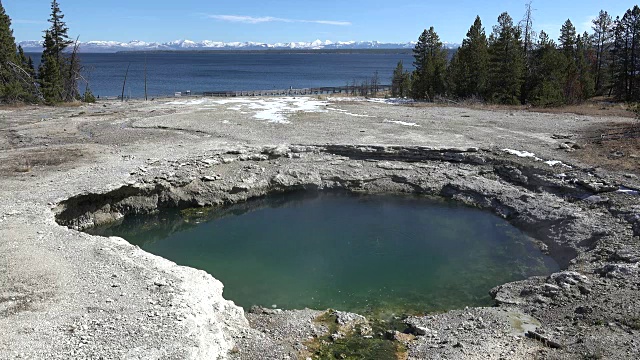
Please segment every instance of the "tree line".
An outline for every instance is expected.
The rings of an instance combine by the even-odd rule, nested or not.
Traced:
[[[21,102],[54,104],[81,100],[91,102],[96,101],[87,84],[84,93],[80,94],[78,89],[79,81],[84,80],[81,74],[82,68],[78,56],[78,42],[70,39],[68,35],[68,28],[63,20],[64,18],[57,0],[52,0],[50,17],[48,20],[50,27],[44,31],[44,44],[41,62],[36,70],[33,60],[25,54],[21,46],[17,47],[11,26],[11,21],[0,0],[0,103],[12,103]],[[72,51],[66,51],[71,47]]]
[[[531,104],[537,106],[554,106],[579,103],[594,96],[611,96],[620,101],[640,102],[640,8],[636,5],[614,19],[603,9],[592,22],[592,32],[578,34],[575,27],[569,19],[562,25],[557,42],[542,30],[538,35],[533,30],[533,11],[531,1],[525,5],[525,16],[517,24],[507,12],[502,12],[488,37],[479,15],[474,21],[460,47],[449,61],[442,43],[434,28],[424,29],[413,50],[415,71],[406,71],[403,63],[399,62],[392,76],[392,96],[410,97],[414,99],[432,101],[439,97],[462,99],[472,99],[501,104]]]

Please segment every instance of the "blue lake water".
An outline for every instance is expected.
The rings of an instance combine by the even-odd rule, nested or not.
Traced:
[[[128,217],[121,224],[88,230],[96,235],[120,236],[148,251],[182,264],[205,270],[225,284],[224,296],[247,309],[253,305],[276,306],[287,309],[312,308],[321,309],[332,308],[376,315],[395,313],[422,313],[474,306],[489,306],[491,302],[488,292],[493,286],[535,275],[547,275],[559,269],[558,265],[535,246],[531,239],[502,219],[490,213],[452,203],[412,196],[358,195],[327,193],[313,194],[296,193],[269,197],[210,211],[199,209],[187,212],[165,212],[144,217]]]
[[[80,54],[80,58],[86,70],[84,75],[90,82],[90,86],[95,95],[103,96],[120,96],[126,70],[130,63],[129,75],[125,89],[125,96],[140,97],[144,96],[144,72],[146,60],[148,95],[153,96],[171,95],[176,92],[190,90],[194,92],[236,90],[260,90],[317,87],[328,86],[344,86],[355,80],[359,83],[372,77],[375,71],[378,71],[381,84],[390,84],[392,73],[398,61],[402,60],[407,68],[411,67],[413,59],[410,54],[392,53],[356,53],[348,54],[326,53],[150,53]],[[29,54],[37,65],[40,60],[40,54]],[[80,91],[84,90],[83,83]]]

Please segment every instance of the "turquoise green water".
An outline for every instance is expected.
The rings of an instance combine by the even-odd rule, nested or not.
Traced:
[[[90,230],[94,234],[120,236],[148,251],[181,264],[205,270],[225,284],[224,297],[246,308],[256,305],[288,309],[311,308],[322,309],[333,308],[364,313],[426,313],[470,306],[482,306],[492,304],[488,292],[493,286],[535,275],[548,275],[559,268],[554,261],[540,252],[528,237],[502,219],[490,213],[450,203],[411,196],[359,195],[329,193],[309,194],[297,193],[264,198],[222,209],[162,213],[144,217],[132,217],[117,225]]]

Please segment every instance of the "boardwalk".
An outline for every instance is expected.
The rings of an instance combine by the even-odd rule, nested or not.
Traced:
[[[330,87],[307,88],[278,90],[263,90],[241,91],[225,91],[203,92],[201,96],[218,97],[230,97],[253,96],[291,96],[333,94],[342,94],[367,95],[391,90],[391,85],[378,85],[376,86],[352,86]]]

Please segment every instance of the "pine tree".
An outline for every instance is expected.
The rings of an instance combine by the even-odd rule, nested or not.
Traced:
[[[31,57],[28,57],[27,67],[29,73],[34,74],[33,78],[35,79],[36,76],[34,75],[36,74],[35,67],[33,60]]]
[[[23,49],[19,44],[17,48],[18,54],[17,59],[20,65],[24,68],[28,66],[28,59]]]
[[[392,80],[392,96],[397,97],[406,97],[409,93],[409,86],[410,88],[409,78],[410,76],[408,72],[404,70],[404,66],[402,61],[399,61],[396,68],[393,73]]]
[[[582,101],[591,98],[595,93],[595,79],[594,74],[592,71],[595,60],[595,50],[592,48],[589,34],[585,31],[582,36],[578,35],[576,43],[576,64],[578,75],[578,81],[580,85],[580,93],[579,100]]]
[[[593,24],[592,28],[594,32],[592,39],[592,44],[595,49],[595,55],[596,57],[594,69],[595,75],[595,91],[597,95],[603,93],[608,84],[608,68],[610,57],[610,51],[612,46],[613,34],[613,21],[610,15],[605,11],[601,10],[597,18],[593,20]]]
[[[96,102],[96,98],[89,87],[87,86],[84,93],[82,97],[82,101],[86,103],[94,103]]]
[[[613,56],[612,67],[613,89],[616,97],[622,100],[632,101],[636,101],[640,100],[640,9],[637,5],[627,11],[621,19],[617,18],[615,22]]]
[[[68,28],[63,20],[64,16],[61,11],[57,0],[52,0],[50,17],[48,20],[51,24],[49,31],[51,38],[51,48],[45,48],[45,52],[56,57],[57,62],[62,63],[63,53],[66,48],[73,43],[68,36]]]
[[[61,102],[63,99],[63,78],[61,72],[61,67],[55,55],[52,51],[47,51],[54,47],[54,41],[50,31],[46,31],[45,34],[44,50],[39,71],[38,70],[39,76],[40,87],[45,100],[49,104],[53,104]]]
[[[527,99],[527,101],[537,106],[558,106],[565,103],[563,87],[565,82],[565,74],[564,70],[566,58],[558,49],[554,41],[543,31],[541,30],[536,48],[532,52],[532,88]]]
[[[79,93],[77,87],[76,79],[79,67],[75,57],[71,59],[64,54],[65,49],[72,43],[67,35],[68,31],[66,24],[63,20],[64,16],[61,11],[57,0],[52,0],[50,17],[47,21],[51,24],[49,29],[45,31],[45,40],[39,75],[39,80],[45,100],[49,103],[56,103],[62,101],[73,101],[79,97]]]
[[[16,53],[17,51],[15,41],[11,27],[11,21],[10,17],[6,14],[5,9],[0,1],[0,63],[4,65],[7,61],[16,62]]]
[[[559,44],[563,52],[569,56],[570,53],[572,57],[575,51],[576,41],[576,31],[575,27],[568,18],[562,26],[560,31]]]
[[[428,57],[428,34],[426,28],[419,37],[419,38],[413,50],[414,62],[413,64],[415,69],[412,75],[412,97],[415,99],[423,99],[426,97],[427,89],[426,72]]]
[[[445,77],[446,87],[448,95],[457,98],[463,98],[467,97],[464,90],[465,88],[464,84],[465,80],[465,73],[468,73],[468,69],[466,69],[464,64],[460,61],[460,48],[458,48],[453,55],[451,59],[448,64]]]
[[[611,58],[610,77],[612,82],[612,86],[610,90],[610,95],[613,94],[616,98],[621,99],[626,95],[624,90],[625,88],[624,80],[626,75],[626,55],[627,51],[626,47],[627,45],[620,17],[616,17],[614,22],[613,33],[614,41],[611,52],[612,57]]]
[[[489,58],[487,38],[480,18],[478,15],[470,28],[460,47],[452,59],[449,66],[448,76],[450,93],[460,98],[467,98],[474,97],[481,98],[485,96],[488,77],[488,68]]]
[[[577,63],[577,39],[576,30],[571,21],[568,18],[562,26],[560,31],[559,44],[561,50],[566,59],[565,64],[566,79],[564,86],[564,95],[566,103],[575,103],[581,100],[582,96],[580,81],[580,75]]]
[[[488,98],[492,101],[505,104],[516,104],[520,102],[521,87],[523,82],[524,72],[524,60],[520,29],[514,25],[511,17],[505,12],[498,17],[498,25],[493,27],[493,31],[489,39],[489,75]]]
[[[15,66],[19,63],[15,41],[11,27],[11,19],[6,13],[1,1],[0,3],[0,98],[5,102],[13,102],[21,100],[25,94],[21,81],[20,76],[17,72]]]
[[[446,52],[443,48],[443,45],[433,27],[428,30],[424,30],[419,39],[414,49],[414,62],[415,70],[412,77],[412,98],[420,100],[432,100],[435,96],[444,94],[446,88],[444,79],[446,68]]]
[[[32,58],[30,56],[26,56],[22,47],[18,45],[18,57],[19,65],[29,74],[31,78],[35,79],[36,75],[36,74]]]

